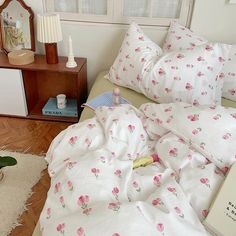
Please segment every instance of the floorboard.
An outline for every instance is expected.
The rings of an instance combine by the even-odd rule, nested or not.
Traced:
[[[16,118],[0,117],[0,149],[5,149],[11,151],[23,152],[38,155],[42,155],[46,153],[49,146],[54,137],[59,133],[70,125],[70,123],[43,121]],[[39,181],[33,188],[33,195],[29,198],[27,202],[28,206],[28,210],[24,212],[20,219],[21,225],[16,227],[9,236],[31,236],[39,217],[41,211],[45,202],[48,189],[50,185],[50,179],[47,173],[47,169],[43,173],[43,175]]]

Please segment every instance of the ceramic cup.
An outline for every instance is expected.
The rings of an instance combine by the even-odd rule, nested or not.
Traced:
[[[61,94],[57,95],[56,99],[57,97],[57,107],[60,109],[64,109],[66,106],[66,95],[64,94]]]

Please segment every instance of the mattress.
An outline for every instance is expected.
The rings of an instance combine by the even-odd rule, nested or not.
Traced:
[[[108,91],[112,91],[116,86],[106,79],[104,77],[107,73],[108,72],[104,71],[98,74],[98,76],[94,82],[88,98],[88,101],[100,94]],[[143,95],[136,92],[127,88],[121,87],[119,87],[121,92],[122,97],[123,97],[129,101],[130,101],[130,103],[136,107],[139,107],[142,103],[154,102]],[[81,115],[80,120],[81,121],[91,118],[94,116],[94,112],[89,108],[85,107]],[[236,102],[231,101],[226,99],[222,99],[222,105],[228,107],[232,107],[236,108]],[[36,226],[34,231],[33,236],[41,236],[41,234],[39,226],[39,221]]]

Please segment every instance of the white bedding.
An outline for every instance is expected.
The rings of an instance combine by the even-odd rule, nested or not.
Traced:
[[[51,187],[48,193],[48,197],[40,218],[41,229],[43,235],[85,236],[141,236],[145,235],[180,236],[209,235],[201,223],[207,213],[210,203],[224,178],[224,174],[236,159],[236,110],[222,107],[201,109],[181,103],[159,105],[150,103],[142,105],[139,110],[129,105],[125,105],[114,108],[103,107],[97,110],[95,118],[71,126],[56,137],[47,154],[47,160],[49,164],[49,173],[51,177]],[[160,162],[133,170],[133,160],[152,153],[157,153],[160,158]]]

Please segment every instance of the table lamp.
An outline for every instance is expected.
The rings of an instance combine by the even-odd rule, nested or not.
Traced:
[[[50,13],[46,13],[48,14],[38,14],[37,17],[37,40],[40,42],[45,44],[45,46],[46,60],[48,64],[57,64],[58,62],[57,42],[62,41],[62,34],[61,27],[60,18],[58,14]]]

